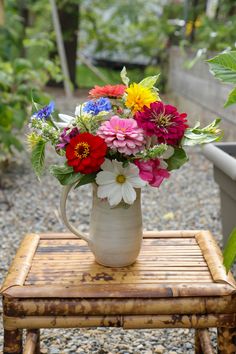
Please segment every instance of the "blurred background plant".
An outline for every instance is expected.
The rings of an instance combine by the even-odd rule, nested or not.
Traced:
[[[216,52],[234,50],[236,46],[235,30],[236,18],[236,4],[235,0],[227,0],[223,1],[219,0],[185,0],[185,24],[184,38],[180,41],[180,45],[185,48],[190,48],[191,50],[196,52],[196,56],[189,66],[190,69],[200,58],[211,56],[212,52]]]
[[[0,103],[0,161],[8,160],[15,149],[22,150],[22,145],[18,137],[18,133],[22,128],[30,113],[31,99],[32,96],[43,103],[48,101],[49,97],[44,91],[44,87],[51,77],[55,80],[61,80],[60,70],[57,59],[51,60],[50,53],[55,49],[54,36],[50,24],[50,9],[47,1],[17,1],[9,0],[5,2],[4,11],[4,22],[0,28],[0,92],[1,96]]]

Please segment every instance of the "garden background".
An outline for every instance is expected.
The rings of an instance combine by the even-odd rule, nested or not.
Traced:
[[[58,0],[56,4],[60,21],[69,74],[69,79],[63,71],[57,44],[57,36],[52,17],[52,6],[54,1],[38,0],[0,1],[0,217],[1,239],[0,254],[1,283],[24,233],[30,232],[53,231],[65,231],[58,211],[60,192],[60,185],[47,173],[38,181],[30,167],[30,156],[26,141],[27,125],[32,112],[32,99],[42,105],[53,99],[59,112],[73,115],[76,105],[86,99],[89,89],[95,85],[113,84],[120,83],[120,71],[125,65],[132,81],[138,82],[145,76],[161,73],[158,83],[162,99],[166,102],[175,103],[180,110],[188,113],[190,121],[208,122],[218,117],[222,118],[222,127],[225,132],[224,140],[233,141],[236,136],[235,105],[224,110],[223,105],[232,87],[219,82],[210,74],[206,59],[220,52],[235,49],[236,4],[234,0],[219,1],[215,0],[146,0],[121,0],[117,2],[106,0]],[[146,189],[143,194],[144,228],[149,229],[210,229],[221,244],[222,236],[219,190],[214,181],[211,163],[205,159],[200,149],[189,148],[189,162],[179,171],[175,171],[160,189]],[[187,330],[131,331],[98,328],[89,330],[42,331],[42,353],[120,353],[124,354],[133,353],[193,353],[192,333]],[[84,230],[88,229],[90,202],[90,192],[88,187],[82,187],[79,191],[79,202],[75,192],[71,198],[70,213],[74,222],[79,218]],[[52,163],[56,159],[50,150],[45,158]],[[0,345],[3,339],[2,331],[0,331]],[[211,334],[215,341],[215,331]]]

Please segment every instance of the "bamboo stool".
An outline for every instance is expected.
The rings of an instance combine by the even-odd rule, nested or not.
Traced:
[[[84,242],[71,234],[32,234],[26,235],[20,246],[1,290],[3,296],[4,354],[28,354],[39,353],[39,328],[75,328],[103,326],[120,326],[125,329],[170,328],[195,328],[195,353],[213,354],[207,328],[218,327],[218,354],[236,354],[236,286],[232,274],[227,275],[223,266],[221,252],[210,232],[195,230],[193,231],[179,231],[145,232],[141,255],[133,265],[122,268],[108,268],[95,263],[93,256]],[[24,350],[22,346],[22,329],[28,329]]]

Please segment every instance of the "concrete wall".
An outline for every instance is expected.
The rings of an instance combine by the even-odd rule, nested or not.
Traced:
[[[225,134],[223,140],[228,141],[236,140],[236,105],[224,109],[223,106],[228,94],[233,86],[226,84],[222,84],[220,81],[215,79],[209,71],[209,65],[202,59],[197,62],[191,69],[186,69],[186,62],[195,56],[190,53],[184,53],[176,47],[172,47],[170,50],[170,58],[168,80],[168,97],[170,101],[178,106],[179,110],[186,112],[188,115],[190,122],[200,121],[204,124],[208,123],[217,117],[223,118],[221,126],[224,130]]]

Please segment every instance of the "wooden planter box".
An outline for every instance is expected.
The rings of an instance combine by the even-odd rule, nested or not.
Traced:
[[[203,150],[205,155],[209,160],[213,162],[214,166],[214,176],[215,180],[218,184],[220,189],[221,207],[222,222],[223,232],[223,240],[224,244],[225,244],[230,233],[235,226],[236,228],[236,143],[231,143],[221,142],[223,143],[210,144],[205,146]]]

